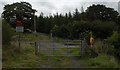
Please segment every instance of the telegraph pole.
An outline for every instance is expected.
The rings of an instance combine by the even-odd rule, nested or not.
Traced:
[[[35,16],[35,11],[34,13],[34,32],[36,35],[36,27]]]

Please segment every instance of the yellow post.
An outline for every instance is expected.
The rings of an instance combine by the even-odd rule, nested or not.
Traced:
[[[52,32],[51,35],[50,34],[51,37],[51,41],[52,39]]]
[[[91,46],[92,49],[93,41],[93,36],[91,32],[90,42]]]

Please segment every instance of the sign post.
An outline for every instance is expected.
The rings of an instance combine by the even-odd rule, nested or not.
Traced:
[[[18,39],[19,45],[19,49],[21,45],[20,41],[21,39],[20,32],[24,32],[24,22],[22,21],[16,21],[16,32],[19,32],[19,41]]]

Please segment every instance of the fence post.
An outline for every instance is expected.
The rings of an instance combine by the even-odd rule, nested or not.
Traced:
[[[19,51],[21,48],[21,34],[19,32],[19,41],[18,39],[19,43]]]
[[[54,55],[54,40],[53,42],[53,57]]]
[[[39,43],[35,42],[35,52],[36,56],[38,52],[38,44]]]
[[[80,41],[82,42],[81,45],[82,43],[81,48],[81,56],[83,56],[85,52],[84,50],[85,46],[85,37],[84,40]]]
[[[40,40],[39,43],[39,47],[38,45],[39,49],[39,55],[40,53]]]
[[[81,42],[81,52],[80,50],[81,53],[81,57],[82,55],[82,39]]]

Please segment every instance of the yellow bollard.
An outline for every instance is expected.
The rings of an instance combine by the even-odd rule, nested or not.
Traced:
[[[50,34],[51,37],[51,41],[52,39],[52,32],[51,35]]]
[[[91,34],[90,41],[91,47],[92,49],[93,41],[93,35]]]

